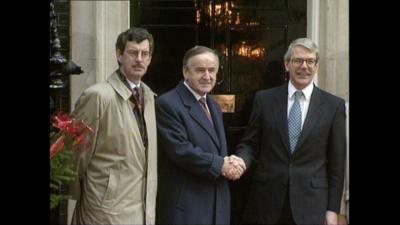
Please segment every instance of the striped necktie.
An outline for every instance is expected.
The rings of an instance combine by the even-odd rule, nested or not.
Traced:
[[[211,124],[213,124],[210,112],[209,111],[207,108],[206,103],[206,101],[204,97],[201,97],[199,100],[199,102],[202,108]]]

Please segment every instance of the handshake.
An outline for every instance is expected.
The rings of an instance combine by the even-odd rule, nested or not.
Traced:
[[[246,166],[242,158],[238,157],[234,155],[232,155],[224,157],[224,162],[223,166],[221,170],[221,174],[225,177],[231,180],[236,180],[240,178],[245,171],[246,170]]]

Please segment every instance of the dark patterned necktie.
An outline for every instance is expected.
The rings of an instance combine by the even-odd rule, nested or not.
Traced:
[[[137,106],[142,113],[143,109],[143,98],[142,98],[140,89],[138,87],[134,87],[136,88],[133,88],[133,94],[135,98],[135,100],[137,104]]]
[[[199,100],[199,102],[202,108],[211,124],[213,124],[212,119],[210,113],[207,108],[206,103],[206,101],[204,97],[201,97]]]
[[[291,152],[293,152],[295,148],[301,131],[301,127],[302,115],[299,100],[302,95],[303,95],[302,91],[296,91],[294,95],[295,95],[295,100],[293,104],[289,113],[288,124],[289,134],[290,148]]]
[[[146,126],[144,118],[144,103],[143,96],[141,92],[140,88],[136,87],[132,89],[133,97],[133,102],[135,105],[135,106],[133,110],[139,129],[143,143],[146,149],[147,149],[148,143],[147,135]]]

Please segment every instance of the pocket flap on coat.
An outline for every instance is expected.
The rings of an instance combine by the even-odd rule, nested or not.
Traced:
[[[326,178],[312,178],[311,183],[312,187],[317,188],[328,188],[328,179]]]

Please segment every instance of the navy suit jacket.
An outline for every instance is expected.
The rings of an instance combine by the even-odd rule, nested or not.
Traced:
[[[159,185],[157,199],[157,224],[230,224],[230,194],[227,180],[220,175],[224,159],[227,154],[227,147],[221,110],[215,101],[207,96],[207,103],[215,126],[210,123],[200,105],[192,94],[181,81],[176,88],[158,97],[156,101],[156,109],[159,151]]]
[[[248,168],[256,158],[258,162],[255,166],[251,184],[248,202],[245,208],[244,219],[249,222],[264,224],[275,224],[281,214],[285,196],[288,191],[293,217],[297,224],[323,224],[325,216],[327,210],[339,212],[344,180],[346,148],[345,111],[345,101],[314,86],[307,115],[297,144],[294,153],[290,153],[289,146],[287,112],[288,86],[287,83],[279,87],[260,91],[256,94],[248,126],[236,153],[244,159]]]

